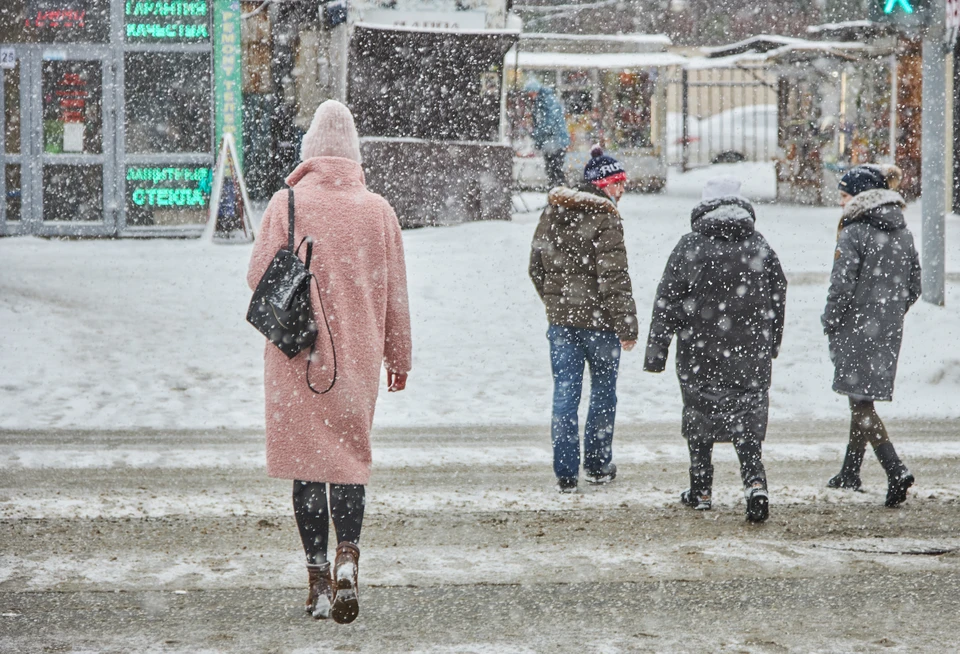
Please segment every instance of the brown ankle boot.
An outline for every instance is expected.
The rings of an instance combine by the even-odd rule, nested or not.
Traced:
[[[321,564],[308,564],[309,592],[306,604],[306,612],[317,619],[324,619],[329,618],[334,597],[333,586],[329,561]]]
[[[338,545],[336,554],[334,576],[335,593],[331,612],[334,621],[340,624],[345,624],[354,621],[359,614],[358,587],[357,580],[358,574],[359,546],[350,542],[343,542]]]

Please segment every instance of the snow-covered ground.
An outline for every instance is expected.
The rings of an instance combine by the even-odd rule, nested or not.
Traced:
[[[76,241],[10,238],[0,242],[0,428],[260,428],[263,420],[261,367],[262,337],[243,320],[250,294],[244,279],[251,246],[174,240]],[[414,367],[406,393],[382,395],[376,422],[389,426],[508,424],[548,424],[551,390],[545,316],[526,273],[529,244],[538,213],[517,214],[512,222],[491,222],[405,232],[415,347]],[[819,321],[827,286],[839,209],[760,204],[757,225],[779,254],[791,283],[783,350],[775,365],[770,419],[841,418],[846,414],[844,399],[830,391],[832,371]],[[884,417],[960,418],[960,314],[957,275],[948,280],[946,308],[920,303],[908,314],[895,402],[879,409]],[[621,205],[642,332],[646,330],[655,288],[669,251],[689,226],[689,211],[705,178],[720,172],[743,176],[747,196],[771,199],[774,174],[767,164],[736,164],[671,176],[666,195],[628,195]],[[622,357],[618,422],[677,420],[681,404],[675,376],[642,373],[642,346]],[[960,237],[960,218],[950,215],[947,222],[947,271],[960,272],[955,245]],[[907,219],[919,242],[919,203],[908,208]],[[530,194],[524,198],[533,207],[544,197]]]

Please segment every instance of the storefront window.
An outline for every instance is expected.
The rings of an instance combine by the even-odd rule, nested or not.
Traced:
[[[19,221],[21,217],[21,165],[9,164],[5,168],[5,183],[6,195],[5,199],[6,207],[6,221]]]
[[[594,90],[596,86],[589,71],[561,71],[559,93],[565,110],[568,115],[587,114],[594,108]]]
[[[42,68],[43,130],[44,152],[52,154],[64,153],[87,154],[102,154],[102,86],[101,65],[99,61],[44,61]]]
[[[655,77],[646,72],[624,72],[612,76],[609,82],[614,90],[614,101],[612,109],[613,126],[611,131],[613,135],[612,141],[622,148],[645,148],[652,147],[652,107],[655,85]]]
[[[0,5],[0,43],[103,43],[108,41],[110,22],[110,0],[1,0]]]
[[[12,69],[2,69],[4,86],[4,145],[6,153],[15,154],[20,154],[21,140],[20,84],[20,65],[17,61]]]
[[[103,170],[101,165],[45,165],[43,169],[42,180],[43,196],[42,201],[44,221],[64,221],[97,222],[102,220],[103,184]]]
[[[127,224],[133,226],[178,225],[201,224],[207,220],[213,172],[211,168],[204,166],[128,166],[125,175]]]
[[[211,59],[209,54],[138,52],[125,54],[125,145],[128,153],[207,153],[211,151]]]
[[[124,0],[124,15],[125,37],[128,42],[145,43],[185,43],[210,42],[210,0]]]

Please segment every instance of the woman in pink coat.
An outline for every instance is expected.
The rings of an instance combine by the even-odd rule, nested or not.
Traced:
[[[290,359],[268,342],[265,354],[266,445],[267,471],[271,477],[293,480],[294,510],[306,555],[309,583],[307,611],[316,618],[333,617],[336,622],[352,622],[358,614],[357,583],[358,547],[371,461],[370,434],[379,387],[381,363],[386,369],[389,391],[403,391],[411,364],[411,340],[404,257],[400,228],[394,211],[383,198],[367,190],[360,162],[359,140],[351,112],[339,101],[321,103],[302,142],[301,163],[286,180],[295,193],[295,244],[310,235],[315,243],[311,268],[317,282],[311,286],[312,304],[319,329],[309,380],[314,389],[326,389],[336,376],[331,391],[320,395],[310,390],[306,377],[309,349]],[[248,283],[254,289],[278,250],[287,244],[288,191],[277,191],[266,210],[249,266]],[[333,520],[338,544],[332,575],[327,550],[330,515]],[[318,293],[319,287],[336,354],[336,368]]]

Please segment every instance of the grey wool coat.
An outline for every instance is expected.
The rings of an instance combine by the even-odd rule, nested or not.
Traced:
[[[835,367],[833,390],[859,399],[885,401],[892,400],[905,314],[921,293],[921,270],[912,234],[907,228],[902,211],[906,203],[895,190],[875,189],[858,194],[845,206],[841,220],[827,302],[821,321],[829,342],[830,355]]]
[[[737,415],[758,414],[758,437],[762,439],[766,421],[767,393],[771,381],[772,361],[778,354],[783,332],[787,282],[776,254],[761,234],[754,230],[755,214],[752,205],[741,197],[731,196],[702,202],[693,210],[691,218],[692,231],[681,238],[669,258],[657,291],[646,349],[644,369],[651,372],[664,371],[672,336],[677,333],[676,369],[683,395],[685,424],[689,413],[707,416],[728,416],[726,423],[735,424]]]

